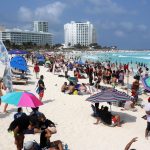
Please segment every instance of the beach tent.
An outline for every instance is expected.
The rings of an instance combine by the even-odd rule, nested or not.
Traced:
[[[100,92],[91,96],[85,100],[87,101],[95,103],[106,102],[115,102],[128,101],[132,100],[132,97],[128,95],[124,92],[121,92],[113,88],[106,88],[104,89]]]
[[[28,52],[24,50],[20,50],[16,49],[15,50],[11,50],[7,53],[12,54],[28,54]]]
[[[10,62],[10,66],[13,68],[15,68],[19,70],[26,71],[27,71],[28,68],[27,65],[25,58],[21,56],[16,56],[12,58]]]

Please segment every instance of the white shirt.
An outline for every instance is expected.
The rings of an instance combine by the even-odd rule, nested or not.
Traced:
[[[147,103],[145,106],[145,111],[150,111],[150,103]],[[147,121],[150,122],[150,115],[147,114]]]
[[[131,104],[134,102],[128,101],[127,100],[124,106],[124,107],[126,110],[130,110],[131,108]]]

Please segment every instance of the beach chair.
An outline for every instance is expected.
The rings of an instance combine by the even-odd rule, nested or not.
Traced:
[[[15,84],[23,84],[23,85],[27,84],[27,80],[18,78],[12,78],[12,83]]]

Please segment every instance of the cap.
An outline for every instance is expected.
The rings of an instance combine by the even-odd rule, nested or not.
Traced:
[[[29,141],[25,143],[24,146],[24,150],[30,150],[33,146],[33,141]]]

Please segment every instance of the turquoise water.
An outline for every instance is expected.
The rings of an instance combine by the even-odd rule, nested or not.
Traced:
[[[127,62],[132,63],[130,62],[135,63],[137,62],[140,63],[138,62],[143,63],[149,65],[150,65],[150,52],[142,51],[144,52],[108,52],[102,53],[92,54],[88,54],[82,55],[82,58],[85,60],[89,59],[95,61],[99,61],[101,62],[107,60],[111,60],[109,61],[114,62],[118,61],[116,62],[129,63]]]

